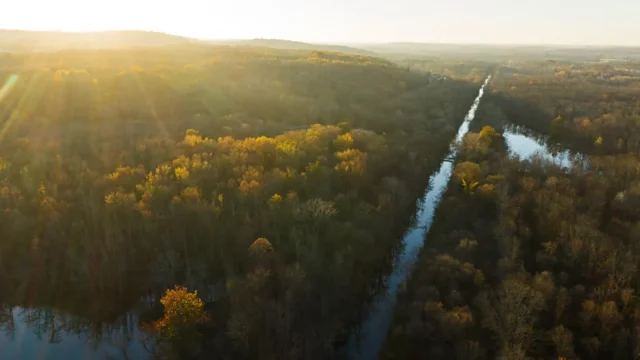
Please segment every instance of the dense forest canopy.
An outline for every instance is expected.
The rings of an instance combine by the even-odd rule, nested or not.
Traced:
[[[163,318],[144,322],[147,330],[157,336],[155,349],[167,356],[203,356],[214,351],[227,357],[277,359],[308,356],[335,357],[351,326],[360,320],[364,304],[376,293],[393,263],[404,229],[409,226],[418,201],[479,87],[474,66],[460,67],[446,79],[433,73],[412,71],[380,58],[315,51],[287,51],[262,48],[180,44],[168,46],[121,49],[73,49],[51,52],[7,53],[0,56],[0,82],[4,84],[0,106],[0,226],[3,230],[0,256],[4,327],[15,330],[13,306],[47,306],[30,310],[29,325],[46,329],[52,316],[64,325],[50,328],[58,334],[110,322],[133,307],[145,293],[157,298],[166,290]],[[174,317],[175,308],[190,313],[186,318]],[[82,317],[51,314],[51,308]],[[153,320],[154,310],[140,316]],[[220,299],[204,305],[201,299]]]
[[[640,354],[640,327],[638,227],[640,218],[636,203],[640,172],[638,141],[640,75],[638,62],[570,63],[528,60],[506,63],[497,68],[473,124],[478,132],[468,134],[459,145],[459,155],[447,190],[437,211],[434,225],[427,234],[425,248],[412,275],[400,297],[393,326],[381,357],[390,359],[426,357],[434,359],[636,359]],[[550,149],[580,149],[584,154],[574,157],[568,167],[561,167],[556,160],[538,156],[528,159],[513,158],[504,135],[515,127],[518,131],[535,130],[540,141],[546,141]]]
[[[640,149],[638,141],[637,126],[640,122],[640,61],[621,61],[596,63],[540,62],[513,62],[501,67],[493,82],[493,91],[486,102],[491,105],[492,117],[507,119],[513,123],[535,130],[569,146],[590,153],[611,154],[615,153],[624,154],[630,152],[637,154]]]
[[[290,359],[326,359],[346,357],[345,343],[359,328],[375,295],[384,294],[389,276],[403,250],[403,234],[412,228],[431,175],[442,161],[453,162],[452,174],[410,278],[402,285],[382,359],[633,359],[640,356],[639,247],[640,150],[640,67],[637,48],[449,45],[400,43],[337,46],[268,39],[232,41],[203,41],[150,32],[65,33],[0,31],[0,325],[10,340],[24,326],[52,344],[69,335],[84,334],[94,342],[140,329],[149,352],[163,359]],[[526,159],[516,158],[508,137],[516,131],[545,144],[551,154]],[[492,75],[469,132],[451,151],[450,145],[484,79]],[[567,148],[575,154],[562,164],[553,157]]]

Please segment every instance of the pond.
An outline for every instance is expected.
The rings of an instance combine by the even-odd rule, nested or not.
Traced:
[[[574,165],[582,166],[583,170],[588,171],[589,166],[588,157],[581,153],[569,150],[562,147],[563,145],[550,143],[549,139],[545,136],[523,127],[511,125],[504,128],[503,135],[508,146],[509,152],[512,157],[517,157],[522,160],[535,158],[543,160],[549,161],[568,172]]]

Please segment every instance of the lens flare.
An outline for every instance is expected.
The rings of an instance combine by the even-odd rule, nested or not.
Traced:
[[[2,101],[4,97],[6,97],[17,82],[18,78],[18,75],[14,74],[12,74],[5,82],[3,86],[0,90],[0,101]]]

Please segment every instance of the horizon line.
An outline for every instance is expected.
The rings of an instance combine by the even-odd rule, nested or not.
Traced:
[[[296,42],[320,45],[356,46],[361,45],[367,46],[378,45],[455,45],[470,46],[491,46],[506,47],[510,46],[519,47],[525,46],[544,47],[583,47],[596,48],[601,47],[640,48],[640,44],[604,44],[592,43],[588,44],[568,43],[537,43],[495,42],[466,42],[416,41],[404,41],[400,40],[396,41],[377,42],[371,41],[335,41],[297,40],[282,38],[269,38],[263,37],[241,38],[221,38],[211,37],[191,36],[162,31],[143,29],[119,29],[97,30],[63,30],[55,29],[44,30],[0,28],[0,31],[15,31],[37,33],[55,33],[78,34],[108,33],[127,32],[143,32],[170,35],[187,39],[206,41],[240,41],[263,40],[276,40]]]

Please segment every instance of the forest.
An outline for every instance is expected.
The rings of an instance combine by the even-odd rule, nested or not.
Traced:
[[[640,65],[637,49],[392,43],[386,44],[322,45],[274,39],[204,41],[151,32],[58,33],[1,30],[0,41],[0,352],[14,358],[187,359],[350,359],[353,339],[363,332],[379,297],[386,294],[406,246],[405,237],[422,226],[424,245],[408,267],[391,311],[391,323],[378,359],[636,359],[640,357],[640,212]],[[444,192],[434,204],[424,204],[435,184],[430,179],[447,162],[453,167]],[[522,158],[515,135],[528,138],[547,152]],[[435,206],[433,222],[419,223],[424,207]],[[466,118],[472,130],[451,145]],[[475,116],[467,117],[474,101],[480,101]]]
[[[638,138],[636,126],[639,120],[640,108],[639,100],[640,88],[640,61],[617,61],[594,63],[548,62],[517,63],[502,67],[493,83],[495,92],[489,95],[487,103],[493,103],[492,117],[496,118],[507,117],[511,123],[524,126],[542,134],[551,136],[552,140],[585,153],[593,153],[598,149],[598,155],[638,153]]]
[[[479,75],[488,70],[488,64],[458,65],[445,76],[426,71],[415,71],[381,58],[316,51],[183,44],[119,49],[74,49],[0,54],[0,187],[0,277],[3,331],[12,339],[22,317],[28,329],[53,344],[73,335],[86,334],[94,343],[138,327],[153,339],[148,351],[162,359],[207,358],[214,353],[221,358],[273,359],[336,358],[351,328],[364,317],[364,306],[382,286],[431,174],[438,165],[479,88]]]
[[[639,244],[640,215],[637,211],[640,179],[640,158],[637,127],[640,122],[640,64],[636,61],[584,62],[540,61],[529,60],[504,63],[497,67],[473,124],[475,132],[468,133],[458,145],[459,150],[452,176],[411,277],[403,284],[391,330],[381,357],[387,359],[634,359],[640,357]],[[506,136],[514,131],[524,132],[542,142],[555,154],[564,148],[578,153],[567,164],[541,155],[525,158],[515,157]]]

